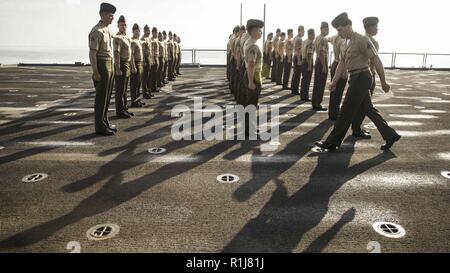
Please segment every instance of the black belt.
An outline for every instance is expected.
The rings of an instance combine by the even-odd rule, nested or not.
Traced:
[[[363,68],[362,68],[349,71],[349,75],[351,76],[367,71],[369,71],[369,68],[367,67]]]

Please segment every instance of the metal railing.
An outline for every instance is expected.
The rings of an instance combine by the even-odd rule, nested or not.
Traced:
[[[385,68],[389,68],[393,69],[397,68],[402,69],[428,69],[433,68],[450,69],[450,54],[421,53],[401,53],[393,52],[395,53],[387,52],[378,52],[379,55],[385,67]],[[434,63],[430,62],[429,59],[430,56],[448,57],[444,65],[433,65]],[[404,65],[405,59],[402,63],[402,57],[407,57],[409,60],[405,62],[409,65]],[[331,61],[333,57],[333,52],[329,55],[331,56],[330,61]],[[417,57],[416,60],[410,61],[413,57]],[[441,62],[443,61],[441,58]]]
[[[450,54],[430,53],[414,53],[380,52],[379,55],[382,60],[385,67],[393,69],[397,68],[424,69],[435,68],[450,69]],[[183,63],[186,64],[214,65],[218,66],[226,64],[226,49],[182,49],[183,59]],[[333,52],[330,52],[330,64],[333,62],[334,58]],[[213,53],[215,57],[201,56],[208,53]],[[429,60],[434,57],[438,57],[441,59],[433,62]],[[443,65],[434,65],[437,63],[439,64],[439,60]],[[224,54],[216,54],[221,51]],[[406,57],[408,61],[403,60]],[[417,60],[410,60],[413,59],[417,58]],[[190,62],[186,61],[190,59]],[[406,65],[403,63],[409,63]]]

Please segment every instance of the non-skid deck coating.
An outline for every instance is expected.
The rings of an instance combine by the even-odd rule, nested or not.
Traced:
[[[378,132],[371,129],[373,139],[356,141],[349,136],[337,154],[319,154],[312,152],[313,142],[324,138],[333,126],[325,113],[311,112],[309,104],[302,104],[297,97],[269,83],[264,84],[260,103],[280,105],[280,146],[264,146],[262,141],[174,141],[171,136],[171,126],[178,118],[171,117],[171,109],[178,104],[191,104],[194,97],[202,97],[204,106],[209,103],[224,105],[232,102],[222,68],[185,68],[177,82],[166,87],[144,108],[133,110],[136,116],[129,120],[115,120],[114,99],[110,107],[110,120],[120,131],[115,137],[98,137],[93,132],[93,114],[94,92],[89,68],[59,67],[0,68],[0,252],[70,252],[66,248],[70,241],[78,242],[82,252],[369,252],[373,241],[380,243],[381,252],[450,252],[450,180],[441,173],[450,170],[450,72],[386,71],[393,92],[387,95],[377,89],[373,101],[384,117],[403,137],[388,154],[378,149],[383,142]],[[120,232],[113,238],[102,241],[89,240],[85,234],[91,227],[110,222],[120,227]],[[391,221],[404,227],[407,236],[399,239],[385,238],[374,231],[372,224],[379,221]],[[34,173],[47,173],[48,178],[34,183],[24,183],[21,178]],[[240,176],[237,183],[219,183],[216,179],[218,175],[228,173]],[[158,147],[166,148],[165,153],[152,155],[147,150]],[[370,120],[365,119],[366,128],[371,128]],[[329,102],[326,91],[324,106]]]

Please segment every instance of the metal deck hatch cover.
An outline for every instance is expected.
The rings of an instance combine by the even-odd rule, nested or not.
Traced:
[[[405,236],[406,234],[404,228],[397,224],[390,222],[377,222],[373,224],[373,226],[374,230],[381,235],[391,238],[400,238]]]
[[[49,176],[48,175],[44,173],[35,173],[26,176],[22,178],[22,182],[27,183],[32,183],[44,180],[45,179]]]
[[[441,174],[442,176],[448,179],[450,179],[450,171],[442,171]]]
[[[233,174],[222,174],[218,176],[217,177],[217,181],[221,183],[235,183],[239,181],[239,177]]]
[[[101,224],[90,228],[87,232],[86,234],[88,238],[88,239],[93,240],[98,240],[96,241],[109,239],[114,237],[119,233],[120,229],[119,225],[113,224]]]
[[[367,129],[371,129],[372,130],[376,129],[376,126],[373,124],[367,124],[363,126]]]
[[[155,147],[157,148],[152,148],[147,151],[151,154],[161,154],[167,151],[165,150],[167,149],[163,148]]]

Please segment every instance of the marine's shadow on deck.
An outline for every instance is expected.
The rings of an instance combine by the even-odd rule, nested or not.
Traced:
[[[292,195],[288,197],[288,192],[278,176],[290,166],[287,165],[270,176],[251,180],[238,189],[235,193],[236,199],[245,201],[255,192],[266,183],[273,181],[277,187],[271,198],[256,217],[250,220],[232,240],[224,247],[223,252],[248,252],[252,253],[261,252],[289,253],[295,251],[305,234],[319,224],[328,212],[330,199],[336,191],[346,183],[362,173],[395,157],[391,152],[383,153],[355,165],[349,166],[354,149],[354,141],[343,154],[318,154],[318,162],[307,183]],[[334,225],[305,248],[305,252],[322,252],[328,244],[342,227],[353,219],[355,214],[354,208],[349,208]]]

